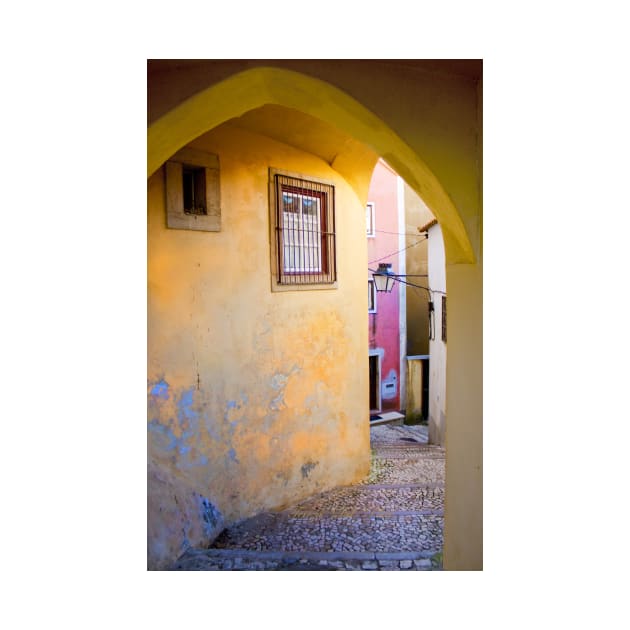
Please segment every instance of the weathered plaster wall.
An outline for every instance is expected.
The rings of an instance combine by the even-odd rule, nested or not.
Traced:
[[[400,409],[401,378],[400,370],[399,317],[399,288],[397,283],[390,293],[377,293],[377,312],[369,314],[369,348],[383,350],[381,362],[381,407],[383,411]],[[375,237],[367,239],[368,251],[368,265],[370,269],[377,269],[379,262],[392,262],[392,270],[399,273],[398,245],[397,174],[380,160],[374,169],[367,200],[375,204],[375,223],[376,233]],[[395,383],[395,394],[391,399],[382,387],[384,382]],[[368,272],[368,279],[373,276]],[[374,259],[380,261],[371,263]]]
[[[429,285],[433,292],[434,312],[434,338],[429,341],[430,352],[429,367],[429,443],[434,444],[445,445],[446,420],[446,378],[448,331],[447,325],[447,344],[442,339],[442,296],[446,291],[446,275],[444,247],[440,225],[436,224],[429,229],[428,249]]]
[[[148,180],[149,382],[149,455],[157,465],[215,504],[227,523],[285,505],[316,492],[362,478],[369,470],[368,365],[355,363],[367,346],[367,298],[364,286],[366,256],[364,206],[347,183],[322,160],[262,136],[226,125],[218,128],[193,142],[191,146],[217,154],[220,161],[222,229],[216,233],[166,229],[165,223],[164,180],[161,168]],[[268,216],[268,167],[273,167],[334,181],[336,199],[338,289],[330,290],[271,292]]]
[[[158,464],[150,458],[148,462],[147,532],[148,536],[147,565],[149,569],[156,570],[167,569],[174,559],[178,557],[190,546],[203,546],[214,540],[224,527],[223,517],[211,500],[192,487],[190,483],[166,467]]]

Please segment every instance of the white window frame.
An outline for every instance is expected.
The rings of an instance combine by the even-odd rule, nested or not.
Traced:
[[[318,233],[321,225],[321,206],[319,197],[287,192],[283,192],[283,197],[291,198],[297,207],[297,212],[284,210],[283,233],[282,241],[283,245],[282,265],[285,273],[322,273],[322,247],[320,238],[309,240],[307,235],[309,232]],[[316,210],[315,215],[304,213],[304,200],[314,200]]]
[[[374,202],[368,202],[366,205],[366,234],[368,238],[374,238],[376,230],[375,229],[375,206]]]
[[[377,292],[375,287],[375,283],[373,279],[368,279],[368,313],[377,313]],[[373,306],[370,310],[370,294],[372,297],[372,304]]]

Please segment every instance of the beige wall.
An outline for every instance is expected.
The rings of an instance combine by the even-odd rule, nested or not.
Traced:
[[[429,364],[429,443],[434,444],[444,445],[446,432],[446,384],[447,344],[442,339],[442,297],[446,290],[446,275],[444,245],[440,226],[437,224],[429,229],[428,250],[429,286],[434,293],[432,295],[434,307],[434,322],[433,337],[429,342],[430,355]]]
[[[483,530],[481,517],[483,505],[482,448],[483,375],[482,300],[483,271],[481,265],[447,265],[448,307],[448,356],[446,385],[447,399],[446,460],[445,535],[444,561],[447,568],[452,567],[461,570],[478,570],[482,568],[483,558]]]
[[[151,175],[170,155],[201,134],[227,120],[269,102],[302,111],[339,128],[384,158],[424,200],[443,228],[446,252],[449,299],[447,390],[448,425],[446,434],[447,462],[444,561],[446,569],[481,569],[482,565],[482,299],[481,82],[473,76],[459,76],[432,64],[390,61],[288,61],[268,62],[245,61],[155,62],[149,66],[149,100],[148,171]],[[370,173],[350,153],[334,159],[333,166],[353,188],[363,213]],[[221,316],[215,323],[227,334],[234,335],[230,321]],[[184,337],[195,328],[195,320],[178,323]],[[250,238],[236,239],[231,245],[249,252]],[[219,315],[232,313],[218,296]],[[339,395],[347,404],[352,402],[351,392]],[[165,284],[159,290],[166,293],[178,290]],[[153,194],[159,195],[159,183],[152,181]],[[306,313],[298,301],[293,312]],[[235,385],[224,382],[232,397]],[[365,314],[364,297],[356,299]],[[173,321],[167,316],[162,325],[173,326]],[[273,316],[265,321],[269,326],[276,325]],[[268,438],[261,434],[258,438],[263,445]],[[335,329],[344,335],[344,324]],[[355,370],[350,370],[342,376],[347,379]],[[364,281],[357,281],[363,295]],[[237,404],[242,399],[225,397]]]
[[[428,275],[428,243],[417,230],[435,218],[426,205],[414,190],[405,184],[404,189],[405,211],[405,236],[406,258],[407,275]],[[407,355],[427,355],[429,351],[428,293],[424,290],[408,287],[406,291],[407,341]],[[428,286],[428,277],[410,277],[409,281],[422,286]],[[412,245],[420,240],[418,245]]]
[[[277,508],[324,489],[358,480],[369,470],[368,387],[367,364],[356,365],[356,357],[364,355],[367,347],[367,298],[364,285],[367,260],[364,207],[347,183],[322,160],[251,132],[223,126],[195,141],[191,146],[219,155],[223,227],[216,233],[167,229],[165,225],[164,178],[160,169],[148,181],[149,381],[149,459],[214,502],[228,523],[264,510]],[[334,182],[336,200],[338,289],[293,292],[271,292],[268,217],[268,167],[274,167]]]

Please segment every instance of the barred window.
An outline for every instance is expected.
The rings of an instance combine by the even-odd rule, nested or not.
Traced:
[[[442,341],[447,342],[447,315],[446,296],[442,296]]]
[[[274,216],[276,248],[277,282],[282,285],[333,284],[336,280],[336,268],[334,198],[334,186],[280,174],[274,174],[275,212]]]

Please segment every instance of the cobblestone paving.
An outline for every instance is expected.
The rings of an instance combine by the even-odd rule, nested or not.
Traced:
[[[223,532],[209,550],[190,550],[174,565],[173,570],[424,570],[439,569],[439,555],[442,549],[444,489],[444,449],[427,445],[426,427],[381,425],[371,428],[372,466],[368,478],[356,485],[336,488],[310,498],[279,513],[265,513],[237,524]]]

